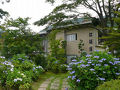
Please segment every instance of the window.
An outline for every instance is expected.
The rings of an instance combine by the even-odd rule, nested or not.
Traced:
[[[77,34],[69,34],[71,35],[67,35],[67,41],[73,41],[77,40]]]
[[[89,47],[89,51],[92,51],[92,47],[93,46]]]
[[[92,44],[93,42],[93,40],[91,38],[89,41],[89,44]]]
[[[92,37],[93,35],[93,33],[89,33],[89,37]]]

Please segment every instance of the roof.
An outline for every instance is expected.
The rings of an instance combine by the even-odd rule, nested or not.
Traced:
[[[80,25],[92,23],[91,19],[89,18],[75,18],[77,19],[67,20],[63,22],[69,22],[69,21],[73,23],[63,26],[59,26],[55,27],[58,29],[61,28],[65,28],[71,26]],[[53,30],[51,29],[56,29],[51,25],[49,26],[41,31],[40,30],[40,34],[47,34],[47,32]]]

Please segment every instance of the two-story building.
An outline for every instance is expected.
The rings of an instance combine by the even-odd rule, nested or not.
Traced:
[[[79,23],[78,25],[78,23],[73,25],[69,25],[59,30],[61,31],[56,34],[56,39],[66,40],[65,41],[67,42],[66,49],[66,53],[68,61],[69,62],[71,61],[69,60],[73,57],[79,56],[80,55],[80,51],[78,47],[78,45],[80,42],[80,40],[83,40],[84,45],[83,48],[87,53],[89,53],[95,50],[105,50],[101,48],[98,48],[98,32],[97,30],[92,28],[91,25],[91,21],[83,19],[81,20],[80,18]],[[49,53],[50,49],[49,51],[49,43],[46,39],[44,42],[45,49],[44,49],[46,53]],[[50,28],[49,30],[45,30],[48,32],[50,32],[45,34],[48,34],[54,29]]]

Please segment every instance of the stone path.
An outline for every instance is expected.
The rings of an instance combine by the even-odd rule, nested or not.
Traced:
[[[38,90],[70,90],[68,89],[69,87],[67,81],[67,79],[62,79],[62,84],[60,81],[61,79],[60,78],[52,77],[48,79],[43,82],[40,86]],[[48,89],[49,86],[50,89]],[[60,86],[61,84],[61,88]]]

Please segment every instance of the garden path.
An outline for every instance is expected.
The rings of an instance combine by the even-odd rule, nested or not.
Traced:
[[[58,77],[50,77],[50,78],[44,81],[40,86],[38,90],[68,90],[69,86],[66,78]]]

